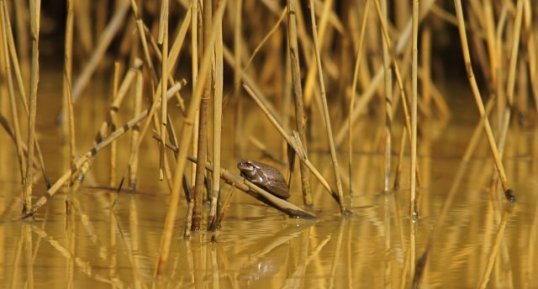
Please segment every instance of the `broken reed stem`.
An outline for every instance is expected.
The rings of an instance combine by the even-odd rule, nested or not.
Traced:
[[[484,130],[487,136],[490,149],[496,165],[497,172],[499,175],[504,192],[508,200],[513,201],[515,200],[515,195],[511,189],[502,163],[489,120],[485,112],[484,106],[476,80],[474,76],[467,38],[464,20],[463,10],[461,0],[454,0],[455,9],[458,22],[458,27],[467,76],[470,84],[475,101],[481,117],[485,119],[484,126]]]
[[[297,134],[291,135],[286,132],[283,127],[271,112],[269,111],[268,106],[256,92],[247,84],[243,84],[243,86],[249,95],[254,99],[256,103],[268,118],[288,144],[290,145],[299,157],[300,161],[305,163],[305,165],[314,175],[322,185],[331,195],[335,200],[340,207],[342,211],[346,211],[341,207],[343,206],[342,201],[339,197],[338,193],[335,190],[331,188],[327,181],[317,169],[310,161],[307,156],[299,139],[297,139]]]
[[[205,84],[199,112],[199,128],[197,148],[197,158],[203,165],[208,159],[208,133],[209,103],[212,93],[213,81],[212,68],[207,71],[207,80]],[[195,179],[193,215],[192,220],[191,231],[196,231],[200,230],[202,221],[202,214],[204,194],[205,184],[205,168],[202,166],[197,166]],[[204,53],[203,57],[208,57],[212,67],[214,62],[214,46],[215,39],[211,44],[211,33],[217,34],[219,23],[215,23],[215,32],[212,31],[212,0],[205,0],[202,11],[203,31],[203,43]]]
[[[64,106],[63,110],[64,112],[63,117],[67,120],[66,124],[67,128],[65,131],[68,139],[68,146],[70,162],[72,166],[75,159],[75,153],[76,149],[75,140],[74,112],[72,94],[72,87],[73,45],[73,33],[74,25],[73,0],[67,0],[67,13],[66,17],[64,63],[63,86],[63,90]]]
[[[161,11],[159,25],[158,43],[162,45],[161,69],[160,92],[161,94],[159,98],[164,99],[167,91],[168,75],[168,34],[169,0],[163,0],[161,3]],[[163,172],[165,158],[165,147],[167,140],[166,131],[167,133],[167,114],[168,116],[167,101],[161,103],[161,123],[160,136],[162,140],[160,147],[159,170],[159,177],[161,181],[164,179]]]
[[[409,211],[410,215],[416,218],[418,215],[416,200],[416,196],[417,186],[416,182],[417,174],[417,118],[418,96],[418,29],[419,19],[418,21],[419,13],[419,0],[414,0],[413,3],[412,15],[413,19],[412,40],[412,91],[411,114],[411,123],[412,127],[411,134],[411,158],[410,179],[411,189],[410,206]]]
[[[9,33],[7,30],[9,25],[4,25],[7,21],[8,16],[5,9],[1,9],[0,13],[2,26],[4,28],[0,31],[1,35],[0,36],[2,41],[4,61],[4,67],[3,65],[4,73],[7,78],[9,99],[10,99],[11,112],[13,123],[13,129],[15,138],[15,142],[17,153],[17,157],[19,169],[21,180],[24,180],[25,176],[25,167],[26,161],[24,155],[23,145],[23,141],[21,136],[18,112],[11,69],[9,56],[8,53],[7,34]],[[4,1],[1,1],[2,6],[6,5]]]
[[[47,192],[36,201],[32,208],[21,216],[21,220],[27,218],[33,215],[53,197],[66,182],[70,180],[73,175],[80,171],[96,156],[98,152],[107,147],[113,141],[114,141],[132,128],[145,118],[151,115],[152,111],[151,108],[140,113],[120,127],[111,133],[105,138],[98,143],[94,144],[91,149],[76,160],[73,167],[65,172],[47,191]],[[166,99],[168,101],[173,97],[174,93],[181,89],[182,85],[178,84],[178,85],[171,87],[168,91]],[[83,169],[87,171],[87,168]]]
[[[368,13],[370,4],[370,0],[366,0],[364,7],[363,14],[360,31],[357,55],[354,67],[354,71],[351,91],[350,100],[350,104],[348,114],[348,150],[349,166],[348,170],[349,176],[349,195],[352,196],[353,182],[353,143],[353,134],[352,115],[354,110],[355,104],[355,93],[357,88],[359,73],[360,66],[362,58],[364,39],[366,25],[368,18]]]
[[[301,75],[300,71],[297,29],[297,18],[295,8],[295,0],[287,0],[288,10],[288,47],[290,55],[291,65],[292,87],[292,92],[295,102],[295,109],[296,127],[299,134],[300,140],[302,142],[305,155],[307,154],[306,131],[306,121],[304,113],[303,100],[303,95],[301,83]],[[305,162],[300,162],[300,170],[304,205],[311,206],[312,204],[311,187],[308,169]]]
[[[30,90],[28,128],[28,136],[27,140],[28,154],[25,173],[23,199],[24,199],[23,212],[28,211],[32,206],[32,200],[31,200],[33,181],[33,174],[32,161],[34,157],[35,147],[35,129],[37,106],[37,92],[39,80],[39,38],[40,24],[41,0],[30,0],[30,24],[32,40],[32,60],[30,82]]]
[[[187,159],[187,153],[192,139],[194,122],[201,100],[203,90],[210,71],[210,55],[207,50],[214,45],[216,34],[216,26],[222,19],[226,5],[226,0],[224,0],[218,8],[214,18],[208,45],[204,47],[204,56],[200,68],[200,79],[198,79],[184,123],[180,145],[179,146],[180,150],[178,156],[174,174],[172,191],[170,195],[170,204],[166,215],[159,253],[159,258],[157,266],[156,275],[161,276],[164,272],[169,256],[175,220],[178,212],[179,192],[180,192],[182,179]],[[193,13],[193,19],[195,14]]]
[[[140,141],[140,127],[138,123],[132,128],[131,145],[131,155],[129,158],[128,171],[129,169],[129,187],[134,190],[136,187],[138,167],[139,153],[139,147],[138,145]],[[143,75],[141,71],[136,71],[136,86],[134,102],[134,115],[136,116],[141,112],[142,108],[143,88],[144,84]]]
[[[321,92],[321,96],[323,111],[322,111],[324,118],[329,144],[332,162],[333,163],[334,175],[336,181],[337,187],[337,191],[341,204],[340,208],[343,214],[346,211],[341,178],[340,175],[339,165],[334,140],[327,101],[327,97],[325,87],[321,62],[320,50],[319,45],[316,26],[316,18],[314,9],[314,4],[313,0],[310,0],[310,6],[312,26],[314,45],[314,49],[318,73],[318,78]]]
[[[382,41],[384,74],[385,90],[385,158],[384,183],[384,191],[387,192],[389,191],[390,182],[391,160],[391,151],[392,147],[391,143],[392,127],[392,86],[393,88],[392,70],[390,58],[390,54],[388,50],[388,46],[386,42]],[[387,20],[387,0],[382,0],[382,10],[385,23]]]
[[[224,82],[223,59],[223,46],[222,21],[215,25],[217,25],[215,48],[215,89],[213,105],[213,139],[212,143],[213,149],[213,167],[216,172],[220,172],[221,166],[221,141],[222,113],[222,106]],[[212,172],[212,189],[209,215],[208,222],[208,228],[211,230],[217,230],[216,226],[217,206],[220,196],[221,187],[220,182],[220,178],[218,173]],[[221,5],[222,0],[218,0],[219,5]]]
[[[141,43],[145,61],[153,81],[157,83],[158,79],[154,65],[150,54],[143,21],[139,12],[138,6],[135,0],[130,0],[130,4],[133,16],[136,20],[136,25],[139,39]]]

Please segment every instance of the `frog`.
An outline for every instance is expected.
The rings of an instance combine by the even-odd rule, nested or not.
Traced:
[[[270,165],[260,162],[247,160],[243,160],[238,162],[237,166],[244,178],[264,189],[275,196],[284,199],[288,199],[290,195],[288,186],[283,176],[279,170]]]

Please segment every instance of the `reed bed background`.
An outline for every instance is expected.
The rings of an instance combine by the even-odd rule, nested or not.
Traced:
[[[447,196],[423,254],[415,254],[414,223],[421,215],[421,189],[424,171],[417,161],[423,136],[433,133],[430,123],[444,124],[461,112],[454,105],[461,96],[451,94],[451,82],[463,83],[470,88],[476,107],[476,129],[463,156],[460,171],[462,175],[481,137],[485,136],[496,170],[491,176],[491,195],[497,198],[502,194],[510,204],[516,199],[501,158],[512,127],[534,124],[538,103],[536,43],[536,5],[530,0],[498,1],[438,1],[430,0],[398,1],[376,0],[346,1],[269,1],[215,0],[193,1],[84,1],[0,1],[0,121],[4,130],[12,139],[18,162],[9,165],[16,167],[21,183],[22,219],[33,217],[60,191],[66,191],[66,213],[80,205],[73,195],[85,179],[93,183],[92,166],[96,156],[108,149],[109,178],[106,187],[137,190],[140,154],[159,155],[157,182],[164,182],[170,195],[155,275],[163,275],[168,263],[173,236],[179,234],[189,237],[193,232],[218,229],[232,194],[222,194],[224,181],[292,217],[315,218],[315,195],[325,190],[344,216],[353,213],[353,197],[358,194],[354,151],[365,143],[384,157],[380,188],[389,195],[404,186],[409,194],[408,209],[398,214],[409,216],[410,257],[408,272],[419,285],[431,245],[438,234],[457,191],[458,180]],[[297,193],[302,192],[302,204],[292,204],[238,176],[230,161],[244,157],[253,146],[281,161],[290,176],[300,176]],[[105,119],[94,122],[99,128],[90,147],[77,140],[89,132],[77,130],[77,105],[100,74],[110,77],[110,95],[92,96],[108,99],[110,104]],[[58,147],[58,155],[66,149],[69,161],[58,178],[50,178],[40,148],[36,120],[37,113],[56,119],[62,129],[63,147]],[[61,114],[40,110],[40,73],[61,68],[63,77]],[[246,135],[247,113],[252,110],[260,112],[281,136],[276,147],[262,135]],[[382,127],[371,140],[364,138],[363,118],[373,119]],[[312,148],[330,153],[331,166],[313,162],[309,154]],[[129,151],[128,164],[118,162],[117,151]],[[223,119],[233,120],[232,133],[223,133]],[[176,220],[186,214],[183,233],[177,232]],[[486,267],[481,287],[486,287],[493,265]],[[116,141],[129,132],[130,144],[122,147]],[[148,152],[140,149],[144,140],[155,144]],[[185,212],[179,210],[180,201],[188,203]],[[504,217],[499,230],[501,236],[507,221]],[[232,143],[233,150],[223,151],[222,146]]]

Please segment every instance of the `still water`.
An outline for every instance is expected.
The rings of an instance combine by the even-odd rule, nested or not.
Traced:
[[[383,119],[374,117],[361,118],[355,133],[357,139],[353,159],[352,192],[348,193],[349,177],[343,181],[353,215],[341,217],[337,206],[313,179],[315,220],[292,219],[236,190],[219,231],[215,234],[203,232],[184,240],[186,205],[183,197],[170,259],[165,276],[157,281],[154,277],[165,215],[169,202],[167,185],[158,181],[158,156],[156,143],[149,138],[142,146],[138,191],[120,193],[97,187],[109,181],[107,150],[94,161],[92,175],[81,190],[70,196],[64,192],[57,195],[30,221],[17,221],[21,204],[15,146],[4,132],[0,133],[0,207],[3,218],[0,224],[0,288],[164,288],[410,288],[418,260],[432,240],[419,288],[538,288],[538,279],[535,268],[538,258],[536,254],[538,217],[537,205],[538,197],[538,134],[533,127],[521,127],[516,124],[511,128],[504,155],[507,174],[519,201],[513,206],[507,205],[500,192],[490,194],[491,178],[494,168],[484,138],[473,158],[463,167],[459,163],[478,117],[471,101],[459,99],[462,104],[446,124],[427,123],[428,127],[419,142],[420,192],[419,202],[420,218],[414,223],[409,217],[409,159],[404,158],[401,188],[390,193],[382,193],[383,156],[379,133]],[[54,117],[60,108],[59,76],[51,75],[43,81],[39,120],[38,131],[50,177],[54,182],[66,168],[67,160],[60,129],[56,126]],[[77,147],[83,152],[92,146],[93,137],[106,113],[106,101],[95,95],[108,95],[107,87],[95,84],[77,106]],[[243,140],[254,134],[278,157],[282,147],[276,132],[253,104],[247,104]],[[330,179],[332,172],[323,130],[314,131],[310,155],[313,162]],[[236,173],[235,163],[238,158],[263,159],[259,149],[247,141],[243,152],[235,155],[231,136],[223,146],[224,167]],[[433,229],[450,190],[455,191],[454,200],[437,234],[432,237]],[[123,175],[129,150],[119,149],[117,175]],[[399,151],[401,126],[396,125],[393,146],[394,169]],[[292,186],[291,202],[302,205],[297,179]],[[233,135],[233,117],[224,114],[224,130]],[[343,146],[340,155],[343,175],[347,175],[347,156]],[[68,197],[74,201],[70,214],[65,214],[65,202]],[[36,196],[42,195],[44,187],[41,179],[34,189]],[[128,147],[129,139],[125,137],[119,140],[118,148]],[[227,185],[223,191],[228,193],[233,190]]]

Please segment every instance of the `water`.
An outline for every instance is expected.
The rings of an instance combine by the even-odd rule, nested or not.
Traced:
[[[382,194],[383,154],[378,144],[380,119],[364,118],[361,130],[355,133],[359,140],[353,157],[352,194],[346,198],[354,214],[342,219],[336,204],[314,179],[314,213],[319,217],[315,220],[292,219],[236,190],[219,231],[215,234],[205,232],[193,234],[190,239],[183,239],[186,207],[182,197],[169,262],[163,278],[154,278],[166,210],[169,204],[167,184],[158,181],[156,143],[148,139],[142,148],[138,191],[116,193],[112,190],[92,187],[88,179],[85,187],[71,196],[63,192],[56,195],[32,220],[18,222],[21,189],[14,146],[5,133],[0,133],[0,185],[0,207],[3,217],[0,227],[0,288],[150,288],[154,285],[159,288],[410,288],[415,265],[429,241],[449,191],[454,189],[455,197],[441,228],[432,240],[420,288],[475,288],[486,280],[489,288],[533,288],[538,282],[535,272],[538,216],[537,209],[538,135],[534,128],[511,127],[504,158],[507,174],[519,201],[512,207],[508,206],[499,189],[490,194],[493,165],[484,139],[462,174],[461,183],[454,182],[460,170],[460,160],[477,118],[472,103],[464,101],[467,105],[446,126],[433,122],[419,144],[421,187],[419,200],[420,218],[415,223],[408,217],[409,197],[408,158],[404,159],[401,189],[388,194]],[[55,181],[65,169],[67,164],[59,129],[51,116],[59,111],[58,86],[43,87],[43,97],[54,101],[41,103],[39,134],[51,180]],[[78,145],[81,153],[91,146],[94,134],[106,112],[105,101],[99,98],[90,99],[90,95],[107,95],[104,87],[96,84],[77,107]],[[282,145],[272,128],[255,107],[251,106],[246,116],[245,135],[259,137],[270,151],[278,155]],[[310,157],[332,183],[332,173],[323,130],[314,131]],[[237,157],[260,159],[259,150],[251,146],[239,156],[233,155],[233,142],[224,143],[224,167],[236,173],[235,164]],[[97,186],[108,183],[108,152],[104,151],[95,161],[92,172]],[[118,175],[123,174],[129,150],[119,150]],[[393,168],[398,154],[401,126],[395,125]],[[293,185],[291,202],[301,205],[302,201],[296,179]],[[233,118],[225,114],[224,129],[232,136]],[[345,145],[340,152],[342,171],[347,172]],[[74,199],[70,214],[65,214],[65,201],[68,197]],[[44,187],[41,179],[35,187],[36,196],[42,194]],[[119,141],[118,147],[128,147],[128,136]],[[256,133],[262,128],[268,132],[267,136]],[[346,194],[349,182],[344,172]],[[53,79],[43,83],[62,83]],[[488,266],[492,266],[490,274],[486,274]],[[223,191],[231,192],[227,185]]]

